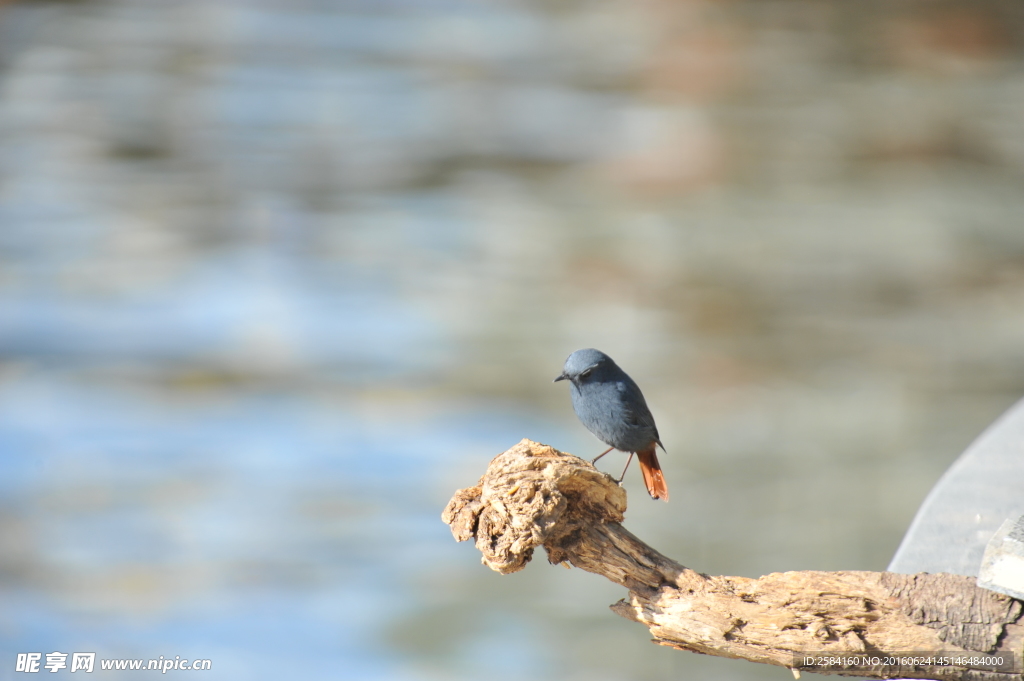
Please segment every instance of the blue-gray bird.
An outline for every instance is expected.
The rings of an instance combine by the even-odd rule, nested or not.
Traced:
[[[595,349],[589,348],[575,351],[567,358],[562,372],[554,381],[569,380],[571,384],[571,395],[574,411],[586,428],[611,447],[594,459],[594,463],[613,449],[631,453],[621,478],[623,478],[635,452],[637,456],[646,487],[652,498],[668,501],[669,495],[664,476],[656,455],[656,447],[662,445],[654,420],[639,387],[610,357]]]

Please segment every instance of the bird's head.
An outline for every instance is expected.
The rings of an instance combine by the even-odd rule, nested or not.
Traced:
[[[596,373],[600,373],[601,368],[615,365],[614,361],[608,356],[599,350],[589,348],[574,351],[567,359],[562,372],[554,381],[569,380],[574,383],[585,381]]]

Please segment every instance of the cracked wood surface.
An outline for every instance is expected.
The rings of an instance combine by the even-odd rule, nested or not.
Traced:
[[[494,458],[477,485],[456,492],[442,515],[458,542],[473,539],[485,565],[504,575],[524,569],[538,546],[544,546],[550,562],[569,564],[605,577],[629,589],[628,597],[611,606],[614,612],[648,627],[656,643],[680,649],[822,673],[836,673],[867,678],[918,678],[967,681],[1024,681],[1020,669],[1024,638],[1021,602],[977,587],[974,578],[948,574],[903,574],[859,571],[829,572],[810,571],[775,573],[758,578],[710,576],[689,569],[649,547],[622,526],[627,493],[610,476],[595,469],[588,461],[526,439]],[[798,665],[799,658],[810,653],[834,656],[863,653],[881,656],[912,653],[916,655],[1015,655],[1012,672],[958,667],[882,669],[828,669]]]

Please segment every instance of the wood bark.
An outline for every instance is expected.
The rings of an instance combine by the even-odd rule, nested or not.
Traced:
[[[800,671],[874,678],[913,678],[968,681],[1024,681],[1021,671],[1024,631],[1021,601],[977,587],[975,578],[949,574],[904,574],[856,571],[833,572],[801,571],[769,574],[759,578],[709,576],[689,569],[643,543],[621,525],[626,507],[626,493],[611,476],[599,471],[588,461],[526,439],[493,459],[477,485],[456,492],[441,516],[459,542],[473,538],[485,565],[504,575],[523,569],[539,545],[544,547],[550,562],[571,565],[605,577],[629,589],[628,596],[610,607],[617,614],[647,626],[656,643],[684,650],[787,667],[798,677]],[[929,655],[955,660],[969,658],[1002,658],[1003,664],[913,665]],[[869,664],[898,661],[899,665]]]

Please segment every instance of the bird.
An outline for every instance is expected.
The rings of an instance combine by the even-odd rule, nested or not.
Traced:
[[[655,450],[659,446],[664,450],[654,419],[638,386],[608,355],[592,347],[574,351],[566,360],[561,374],[553,382],[568,380],[573,407],[578,418],[589,431],[610,447],[593,460],[593,464],[613,449],[630,453],[619,483],[623,479],[634,454],[637,456],[647,490],[652,498],[668,501],[669,495],[667,485]]]

